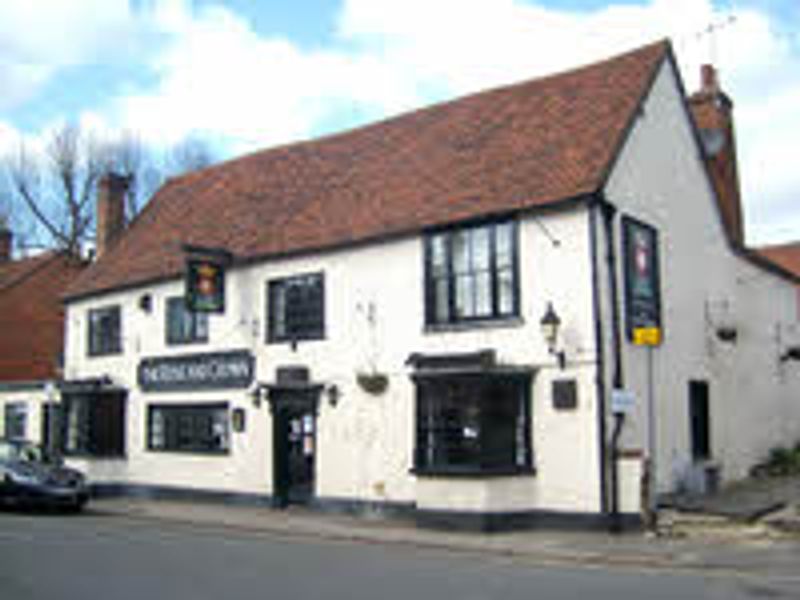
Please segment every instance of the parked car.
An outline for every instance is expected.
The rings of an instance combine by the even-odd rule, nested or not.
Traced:
[[[0,504],[50,507],[63,508],[77,512],[82,510],[89,498],[89,491],[85,476],[77,470],[63,466],[59,461],[52,459],[42,447],[29,441],[0,439]]]

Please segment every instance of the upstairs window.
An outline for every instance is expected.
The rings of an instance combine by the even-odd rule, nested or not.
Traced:
[[[292,342],[324,339],[324,279],[323,274],[317,273],[268,281],[268,333],[267,338],[269,342]]]
[[[121,338],[121,310],[118,305],[95,309],[91,309],[88,316],[89,322],[89,356],[102,356],[120,353],[122,349]]]
[[[513,317],[519,315],[518,252],[517,229],[514,222],[509,221],[461,228],[432,234],[427,237],[425,243],[425,263],[426,325],[440,325]]]
[[[184,297],[172,297],[167,300],[166,329],[166,341],[168,345],[202,343],[208,341],[208,314],[189,311]]]

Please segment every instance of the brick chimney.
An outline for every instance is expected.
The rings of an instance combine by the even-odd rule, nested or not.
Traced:
[[[1,264],[11,261],[13,242],[13,233],[4,223],[0,222],[0,264]]]
[[[97,258],[101,257],[113,244],[125,227],[125,197],[131,178],[113,173],[108,173],[99,180],[96,211],[96,254]]]
[[[701,67],[701,88],[689,98],[688,102],[701,136],[705,160],[716,194],[721,215],[731,241],[738,246],[744,246],[743,213],[741,203],[733,119],[733,102],[721,89],[717,72],[713,66],[706,64]]]

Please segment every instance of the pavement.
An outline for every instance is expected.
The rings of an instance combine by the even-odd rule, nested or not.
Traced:
[[[322,512],[296,507],[287,510],[206,502],[140,499],[126,497],[97,499],[90,504],[91,514],[216,530],[223,529],[241,534],[278,536],[290,539],[377,544],[396,544],[454,552],[506,557],[541,565],[582,566],[598,568],[612,567],[641,570],[677,570],[724,576],[768,576],[800,584],[800,535],[764,526],[755,531],[729,525],[707,529],[703,535],[676,535],[674,528],[677,513],[664,514],[666,525],[657,532],[628,532],[620,534],[592,531],[532,530],[503,533],[444,532],[420,528],[412,521],[379,516],[354,516]]]
[[[703,513],[720,516],[743,522],[755,522],[772,513],[794,506],[800,506],[800,475],[788,475],[790,476],[749,478],[729,484],[718,493],[704,496],[688,496],[674,498],[674,507],[682,512],[693,513]]]

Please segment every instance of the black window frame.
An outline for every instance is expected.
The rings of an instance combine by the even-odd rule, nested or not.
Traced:
[[[173,345],[187,345],[208,343],[209,339],[209,317],[207,312],[191,311],[184,296],[174,296],[166,298],[165,309],[165,342],[168,346]],[[176,326],[172,320],[177,318],[181,319],[180,327]]]
[[[4,438],[11,440],[15,439],[20,440],[27,439],[28,403],[23,401],[17,401],[13,402],[9,402],[4,405]]]
[[[300,341],[313,341],[326,339],[326,324],[325,277],[323,271],[270,279],[266,284],[267,316],[267,326],[266,339],[267,343],[296,343]],[[299,294],[290,305],[289,294]]]
[[[414,458],[413,474],[423,476],[502,476],[531,474],[535,472],[532,427],[531,374],[461,374],[415,377],[416,397]],[[496,395],[499,388],[504,388],[508,395],[504,397]]]
[[[499,220],[480,221],[431,231],[424,236],[424,267],[425,327],[431,329],[452,326],[487,323],[520,318],[519,227],[516,219],[507,218]],[[488,264],[481,267],[476,266],[476,246],[468,245],[469,269],[458,271],[461,267],[456,264],[455,240],[459,237],[470,239],[470,244],[474,243],[477,233],[485,229],[488,243],[486,250]],[[472,292],[473,314],[459,314],[459,280],[469,281]],[[484,310],[479,310],[479,278],[488,276],[488,302],[483,302]],[[503,265],[499,231],[508,227],[509,248]],[[504,303],[502,281],[504,272],[510,280],[508,291],[510,297]],[[435,263],[441,252],[441,264],[438,268]],[[439,243],[441,250],[435,249]]]
[[[151,452],[166,453],[213,455],[229,455],[231,451],[232,432],[230,408],[230,403],[223,401],[211,401],[200,403],[150,403],[147,407],[147,420],[146,443],[147,450]],[[220,424],[216,420],[220,414],[224,415],[223,428],[222,433],[213,431],[216,424]],[[222,443],[217,442],[217,435],[221,435]],[[160,424],[156,422],[160,415],[163,420]]]
[[[121,306],[117,304],[89,309],[87,317],[88,321],[87,332],[88,341],[87,348],[89,357],[100,357],[122,354],[122,313]]]
[[[103,393],[69,394],[64,396],[63,401],[60,441],[63,453],[68,456],[99,458],[121,458],[126,456],[127,396],[124,392],[103,392]]]

